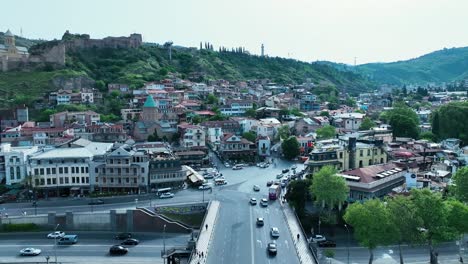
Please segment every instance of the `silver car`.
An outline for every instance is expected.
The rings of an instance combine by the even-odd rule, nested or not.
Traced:
[[[40,249],[32,248],[25,248],[20,250],[20,255],[25,256],[36,256],[40,254],[41,252],[41,250]]]

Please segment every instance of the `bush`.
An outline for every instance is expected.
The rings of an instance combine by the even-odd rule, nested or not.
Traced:
[[[2,227],[2,231],[5,232],[21,232],[38,231],[40,230],[39,226],[35,225],[37,224],[29,223],[26,223],[22,224],[3,224]]]

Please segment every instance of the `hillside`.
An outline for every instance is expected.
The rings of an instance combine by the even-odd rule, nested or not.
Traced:
[[[233,52],[217,52],[209,50],[198,50],[193,48],[173,47],[172,52],[172,62],[168,58],[168,50],[158,45],[146,44],[136,49],[118,49],[102,48],[84,49],[72,52],[67,52],[66,69],[55,69],[49,65],[42,65],[38,67],[25,69],[20,72],[14,72],[0,73],[0,108],[6,108],[18,103],[31,103],[46,93],[58,89],[52,85],[52,79],[65,76],[87,76],[99,82],[98,88],[104,88],[106,83],[127,83],[133,88],[141,87],[145,82],[159,80],[167,77],[168,73],[173,73],[181,77],[201,82],[214,79],[222,79],[233,81],[265,78],[280,84],[303,83],[309,78],[312,82],[336,87],[351,93],[357,93],[375,88],[374,84],[354,73],[346,71],[340,71],[331,66],[319,64],[312,64],[294,60],[275,57],[262,57]]]
[[[17,46],[21,46],[29,48],[34,45],[40,43],[45,42],[42,40],[37,40],[24,38],[19,36],[15,36],[15,41]],[[0,32],[0,44],[3,44],[4,42],[4,32]]]
[[[448,82],[460,80],[468,78],[468,47],[460,48],[445,49],[433,52],[414,59],[389,63],[371,63],[358,66],[359,71],[360,71],[371,79],[379,83],[386,84],[393,84],[398,85],[415,83],[422,84],[433,82],[439,83],[444,82]]]

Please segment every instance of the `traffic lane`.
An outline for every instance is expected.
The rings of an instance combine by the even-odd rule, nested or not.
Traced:
[[[244,194],[230,190],[226,190],[218,195],[221,205],[215,229],[212,240],[210,244],[210,249],[208,256],[207,263],[224,263],[228,264],[245,263],[252,263],[251,257],[252,253],[251,249],[253,244],[251,241],[251,234],[252,230],[248,220],[251,216],[250,209],[248,205],[248,197]]]
[[[26,246],[49,245],[54,243],[54,239],[47,238],[48,233],[42,232],[32,233],[4,233],[0,234],[0,245],[19,245]],[[168,233],[164,234],[142,233],[132,233],[133,237],[139,240],[142,245],[163,245],[164,238],[166,244],[172,246],[178,246],[185,245],[190,238],[190,234],[180,234]],[[114,239],[114,238],[117,233],[109,232],[76,232],[70,231],[65,234],[76,234],[79,238],[78,244],[82,245],[92,244],[112,245],[123,241]]]

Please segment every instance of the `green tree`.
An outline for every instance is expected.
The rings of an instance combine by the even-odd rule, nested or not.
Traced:
[[[252,142],[255,142],[257,137],[256,133],[251,131],[246,131],[248,132],[244,132],[242,136],[244,138]]]
[[[459,169],[458,169],[454,176],[453,177],[453,183],[454,183],[451,189],[453,190],[456,198],[463,202],[468,203],[468,167],[463,167]]]
[[[448,208],[448,225],[452,230],[458,237],[460,245],[463,243],[463,237],[465,233],[468,233],[468,206],[459,201],[455,200],[450,200],[445,202]],[[463,263],[463,259],[462,256],[461,251],[459,251],[460,262]]]
[[[375,122],[372,121],[369,117],[365,117],[362,122],[359,128],[359,130],[369,130],[374,127],[376,126]]]
[[[247,110],[246,109],[245,116],[253,118],[256,118],[256,110],[252,108]]]
[[[453,138],[459,138],[463,142],[463,146],[468,144],[468,102],[451,102],[451,103],[441,106],[434,114],[432,121],[433,129],[434,134],[440,139]]]
[[[425,241],[429,247],[430,257],[430,264],[437,264],[438,260],[437,253],[434,248],[434,243],[436,243],[454,238],[454,234],[448,227],[448,221],[447,217],[448,211],[447,207],[442,198],[441,194],[432,192],[428,189],[413,189],[411,192],[411,197],[415,206],[416,214],[421,220],[422,224],[420,229]]]
[[[285,197],[288,201],[295,209],[295,210],[300,218],[304,216],[305,212],[305,206],[307,195],[309,191],[310,181],[310,180],[305,179],[307,180],[302,180],[292,181],[289,185],[288,183],[287,192],[285,196]]]
[[[326,125],[322,127],[317,129],[316,132],[317,134],[317,138],[321,140],[323,139],[327,139],[335,137],[336,133],[336,130],[334,126],[328,125]]]
[[[155,130],[152,135],[149,135],[147,139],[148,142],[152,142],[161,141],[161,139],[158,135],[157,131]]]
[[[345,103],[344,101],[345,105],[346,105],[350,107],[355,107],[356,105],[356,101],[352,98],[351,97],[347,97]]]
[[[394,109],[388,111],[380,116],[383,119],[387,122],[392,126],[393,134],[396,137],[408,137],[412,138],[417,139],[419,134],[419,119],[415,111],[405,105],[401,104],[396,104]]]
[[[289,112],[292,114],[296,116],[301,117],[305,115],[301,112],[300,111],[299,109],[295,108],[294,108]]]
[[[284,125],[280,126],[277,130],[277,132],[280,138],[281,139],[283,140],[288,138],[290,135],[290,129],[288,125]]]
[[[428,131],[426,132],[424,132],[420,134],[420,139],[424,139],[432,142],[436,142],[437,138],[436,137],[432,132]]]
[[[340,206],[348,199],[349,188],[346,183],[345,179],[335,174],[337,173],[336,169],[330,166],[323,166],[318,172],[313,175],[312,182],[312,186],[309,188],[315,198],[317,203],[320,203],[323,207],[327,208],[330,213],[336,206],[342,207]]]
[[[285,158],[290,160],[296,157],[300,154],[300,145],[296,137],[292,136],[283,141],[281,145],[283,154],[284,154]]]
[[[389,211],[381,201],[377,199],[368,200],[363,203],[353,203],[348,207],[344,216],[344,220],[354,228],[354,235],[361,245],[367,247],[370,253],[369,264],[372,264],[374,256],[373,251],[378,245],[387,245],[394,240],[395,227],[390,220],[390,215]]]
[[[328,111],[321,111],[319,115],[322,116],[329,117],[330,115]]]
[[[209,104],[213,104],[217,105],[219,103],[219,99],[213,94],[210,93],[207,97],[206,99],[206,103]]]
[[[394,241],[398,244],[400,260],[400,264],[404,264],[403,256],[401,246],[403,244],[410,244],[421,241],[421,234],[418,228],[422,226],[422,221],[418,216],[414,205],[412,200],[408,197],[404,196],[398,196],[392,199],[387,199],[387,207],[389,211],[389,215],[391,223],[395,227],[394,234]]]

